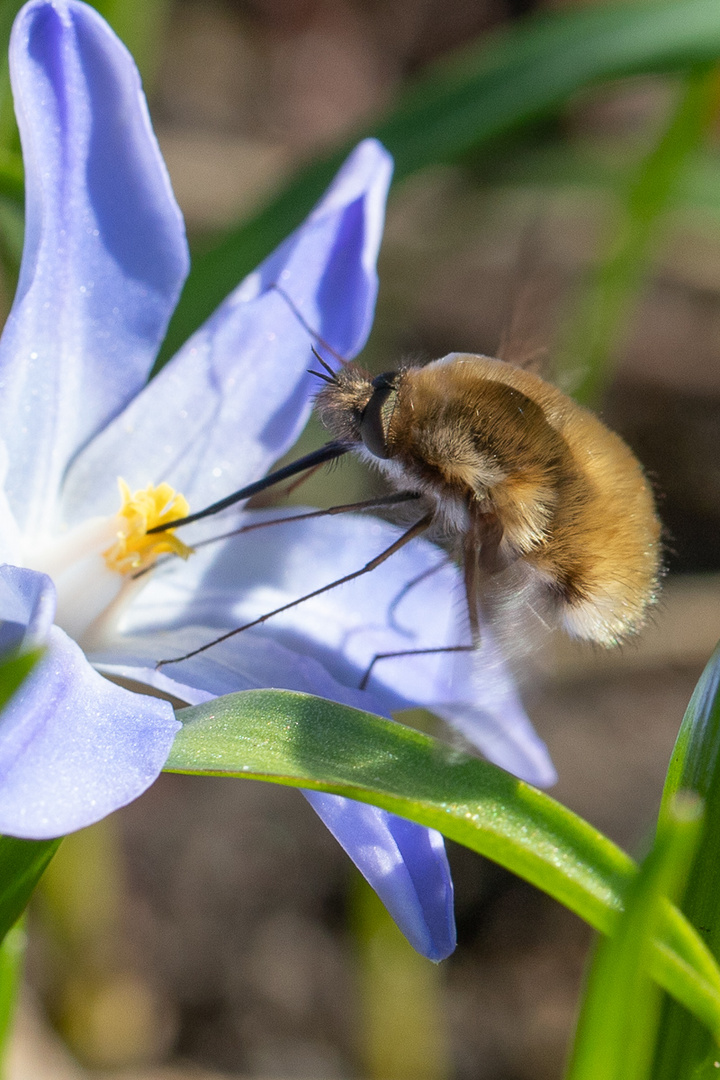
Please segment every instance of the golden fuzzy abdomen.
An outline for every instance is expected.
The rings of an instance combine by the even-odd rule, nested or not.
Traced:
[[[656,597],[660,568],[660,527],[650,486],[631,450],[595,416],[536,375],[488,358],[456,354],[443,360],[404,373],[396,411],[396,453],[410,476],[422,476],[439,494],[464,491],[471,510],[474,502],[484,514],[495,513],[502,528],[505,558],[522,558],[555,600],[560,620],[570,634],[611,646],[639,629]]]
[[[571,586],[563,614],[564,625],[572,635],[612,645],[642,627],[649,607],[657,600],[661,560],[661,529],[649,484],[636,458],[621,439],[602,424],[595,416],[576,406],[564,416],[562,430],[581,480],[576,497],[559,513],[547,557],[551,564],[567,568]]]

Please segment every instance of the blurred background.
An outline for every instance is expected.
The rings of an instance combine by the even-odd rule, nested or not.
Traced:
[[[156,130],[192,240],[197,289],[194,303],[186,296],[170,329],[166,356],[307,211],[358,134],[379,133],[399,162],[380,262],[381,286],[376,325],[362,361],[374,371],[463,350],[536,363],[565,390],[597,408],[634,448],[655,483],[667,536],[669,578],[653,624],[638,642],[608,655],[553,639],[523,687],[528,709],[561,774],[554,794],[636,856],[649,838],[674,737],[695,682],[720,633],[720,12],[709,0],[601,4],[572,0],[112,0],[98,6],[131,48],[143,72]],[[9,1080],[117,1076],[137,1080],[231,1076],[273,1080],[551,1080],[561,1076],[590,936],[584,924],[551,900],[480,857],[449,843],[457,894],[458,950],[437,969],[409,951],[327,831],[296,792],[269,784],[165,775],[142,798],[101,825],[64,841],[31,910],[27,989],[9,1065]],[[9,307],[21,246],[21,177],[5,91],[0,110],[0,256],[4,269],[2,304]],[[375,482],[351,463],[305,484],[296,498],[318,506],[359,496]],[[18,3],[0,3],[0,30],[7,30]],[[311,422],[301,448],[318,445],[323,435]]]

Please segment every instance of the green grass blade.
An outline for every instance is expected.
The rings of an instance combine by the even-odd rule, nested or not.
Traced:
[[[36,841],[0,836],[0,943],[11,929],[23,912],[35,887],[60,843],[60,839]]]
[[[162,43],[170,16],[170,0],[95,0],[93,5],[107,21],[132,54],[142,76],[147,94],[153,84],[162,52]]]
[[[18,978],[25,942],[25,933],[19,924],[5,938],[0,947],[0,1063],[3,1059],[3,1054],[14,1011],[16,997]]]
[[[361,875],[356,873],[351,894],[350,914],[354,935],[359,1016],[357,1040],[365,1080],[449,1080],[453,1076],[443,1005],[444,978],[441,966],[433,964],[414,950],[397,926],[374,891]]]
[[[0,149],[3,153],[11,151],[19,156],[19,137],[15,120],[10,83],[8,56],[8,49],[13,21],[23,4],[24,0],[0,0]]]
[[[687,709],[673,753],[664,791],[663,806],[667,805],[677,791],[684,789],[696,792],[705,802],[705,827],[690,875],[683,905],[685,913],[715,956],[720,956],[720,646],[718,646],[701,677]],[[655,1069],[655,1080],[698,1080],[705,1076],[718,1076],[714,1063],[718,1058],[718,1049],[703,1027],[671,1000],[665,1008]]]
[[[698,797],[678,796],[670,805],[662,821],[654,847],[626,891],[624,912],[619,920],[615,934],[598,941],[579,1017],[571,1063],[565,1080],[648,1080],[660,1011],[660,990],[646,974],[662,912],[662,897],[676,897],[682,892],[699,836],[702,819],[702,803]]]
[[[633,861],[602,834],[553,799],[486,762],[461,753],[413,729],[331,702],[298,693],[268,690],[239,693],[178,713],[185,725],[178,734],[166,766],[167,771],[240,776],[336,793],[369,802],[430,827],[494,860],[550,894],[602,932],[613,932],[627,884],[637,872]],[[664,905],[661,932],[650,963],[653,976],[694,1011],[720,1036],[720,973],[702,943],[675,909]]]
[[[556,361],[558,371],[583,371],[583,377],[573,392],[579,401],[596,402],[608,380],[613,352],[625,328],[626,318],[645,273],[659,225],[665,214],[675,203],[693,159],[716,115],[720,97],[720,86],[717,69],[695,71],[688,76],[678,105],[666,130],[631,178],[604,258],[588,283],[564,332]]]
[[[36,664],[41,654],[38,650],[21,654],[13,654],[0,658],[0,711],[4,707]]]
[[[371,129],[359,133],[332,154],[300,171],[286,189],[252,220],[228,232],[212,250],[197,256],[162,350],[160,364],[169,358],[237,283],[296,226],[315,203],[356,140],[365,133],[379,137],[395,157],[397,181],[426,166],[456,160],[531,121],[558,109],[583,87],[602,81],[636,73],[687,69],[720,58],[720,5],[714,0],[676,0],[672,3],[615,4],[549,14],[524,21],[436,66],[405,93],[396,108]]]
[[[584,191],[590,195],[609,193],[613,197],[623,197],[627,190],[627,175],[626,154],[616,149],[604,147],[599,153],[597,146],[583,142],[575,143],[553,138],[536,141],[524,139],[510,142],[504,150],[483,156],[480,168],[473,173],[480,183],[490,188],[517,187],[544,189],[548,191],[567,189]],[[685,224],[701,215],[716,224],[720,218],[720,156],[714,151],[703,149],[692,154],[680,176],[670,212],[682,215],[681,222]]]
[[[5,1080],[6,1075],[5,1062],[8,1042],[12,1026],[22,973],[26,941],[26,935],[23,925],[19,924],[12,928],[0,945],[0,1080]]]

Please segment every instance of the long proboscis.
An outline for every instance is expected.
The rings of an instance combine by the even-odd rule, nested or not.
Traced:
[[[333,441],[310,453],[225,497],[217,502],[195,513],[148,530],[149,534],[161,532],[188,524],[216,514],[241,501],[249,498],[299,473],[338,458],[349,451],[347,444]]]

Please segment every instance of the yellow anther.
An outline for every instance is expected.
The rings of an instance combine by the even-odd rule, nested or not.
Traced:
[[[117,516],[118,529],[116,542],[103,553],[108,568],[123,574],[133,573],[153,565],[159,555],[169,553],[187,559],[193,550],[182,542],[171,529],[148,537],[147,531],[155,526],[164,525],[189,515],[189,506],[186,499],[175,491],[169,484],[163,483],[156,487],[152,484],[132,494],[126,482],[120,477],[118,481],[122,500],[122,504]]]

